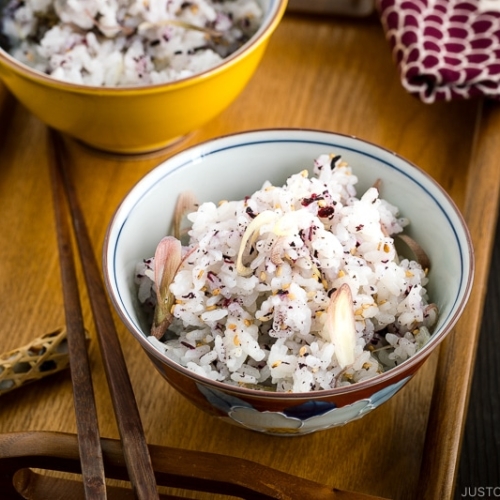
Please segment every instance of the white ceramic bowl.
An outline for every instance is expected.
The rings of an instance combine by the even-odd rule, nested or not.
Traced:
[[[461,314],[469,296],[473,280],[474,258],[470,237],[462,216],[447,193],[424,171],[392,152],[356,138],[321,131],[280,129],[248,132],[216,139],[193,147],[170,158],[144,177],[126,196],[109,225],[104,251],[104,268],[106,284],[113,303],[121,319],[164,377],[194,404],[210,412],[251,429],[274,434],[302,434],[346,423],[362,416],[388,399],[404,385],[451,330]],[[271,393],[230,386],[198,376],[171,361],[148,341],[149,328],[137,299],[134,271],[137,262],[153,255],[157,244],[170,230],[177,194],[188,189],[192,190],[200,202],[242,198],[260,188],[266,179],[280,186],[288,176],[312,165],[313,160],[322,153],[341,154],[359,179],[356,190],[361,194],[380,178],[383,188],[382,197],[398,207],[402,215],[409,218],[411,222],[405,232],[414,238],[428,254],[431,264],[428,289],[431,301],[439,307],[439,318],[431,339],[418,353],[395,368],[371,379],[346,387],[300,394]]]

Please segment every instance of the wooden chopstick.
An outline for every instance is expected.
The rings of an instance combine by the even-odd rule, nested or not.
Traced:
[[[100,273],[86,225],[73,184],[65,168],[64,145],[57,132],[50,130],[55,168],[57,172],[58,191],[64,191],[68,205],[92,311],[102,358],[123,448],[123,453],[131,486],[138,499],[151,500],[159,497],[149,451],[132,387]]]
[[[55,160],[55,153],[53,150],[50,165],[51,181],[58,247],[66,324],[68,352],[73,390],[73,396],[76,419],[79,450],[83,485],[86,498],[90,500],[107,499],[105,480],[105,475],[96,408],[86,343],[85,332],[73,254],[71,234],[67,218],[67,208]]]

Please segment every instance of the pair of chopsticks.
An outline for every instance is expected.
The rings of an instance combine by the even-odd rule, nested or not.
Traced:
[[[83,485],[86,499],[107,499],[103,458],[89,361],[86,346],[82,312],[76,275],[71,232],[68,216],[70,214],[74,234],[90,302],[101,353],[119,432],[127,471],[136,498],[151,500],[159,497],[150,456],[134,394],[93,249],[76,193],[65,164],[64,143],[55,131],[49,129],[49,141],[51,182],[57,234],[70,364]]]

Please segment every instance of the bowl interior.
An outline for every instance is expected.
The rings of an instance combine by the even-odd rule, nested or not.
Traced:
[[[288,176],[306,168],[310,170],[313,160],[322,153],[341,154],[350,165],[358,179],[357,189],[358,197],[378,180],[382,180],[381,197],[400,208],[400,215],[410,218],[410,226],[404,231],[417,241],[427,253],[431,262],[428,290],[431,300],[438,305],[440,312],[433,339],[421,352],[427,350],[448,331],[458,318],[470,292],[473,270],[473,256],[470,238],[462,217],[449,197],[426,173],[389,151],[351,137],[314,131],[286,130],[258,131],[221,138],[189,149],[168,160],[152,171],[135,186],[124,200],[109,227],[104,255],[106,280],[111,297],[122,319],[146,349],[162,360],[163,355],[154,349],[146,339],[149,328],[137,299],[134,281],[134,267],[139,260],[153,256],[157,244],[163,236],[170,233],[173,212],[178,194],[184,190],[192,190],[200,202],[227,199],[240,199],[260,188],[266,179],[280,186]]]

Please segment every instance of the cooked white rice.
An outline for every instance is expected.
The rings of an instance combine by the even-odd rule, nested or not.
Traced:
[[[413,356],[430,339],[430,330],[437,318],[437,306],[429,303],[425,287],[429,279],[419,263],[397,255],[392,235],[402,232],[409,221],[399,216],[397,208],[380,197],[376,187],[369,188],[360,198],[356,197],[357,178],[341,157],[324,154],[314,161],[314,176],[309,177],[306,171],[291,176],[281,188],[266,182],[261,189],[243,200],[203,204],[188,217],[191,222],[189,246],[183,247],[186,256],[169,289],[175,297],[174,319],[166,336],[160,340],[149,336],[152,343],[174,361],[209,379],[266,390],[301,392],[333,388],[371,378]],[[341,367],[336,356],[337,346],[322,335],[331,294],[345,283],[349,284],[352,295],[356,330],[353,364]],[[256,216],[270,210],[277,216],[259,228],[257,241],[247,245],[242,262],[252,270],[246,275],[237,270],[238,254],[244,233]],[[140,301],[155,306],[154,258],[140,263],[137,268]]]
[[[64,81],[95,86],[130,86],[165,83],[191,76],[215,66],[249,39],[257,30],[262,21],[262,10],[256,0],[11,0],[3,12],[0,32],[7,41],[11,55],[30,67]],[[205,31],[189,28],[186,24],[217,31],[220,36],[211,37]]]

